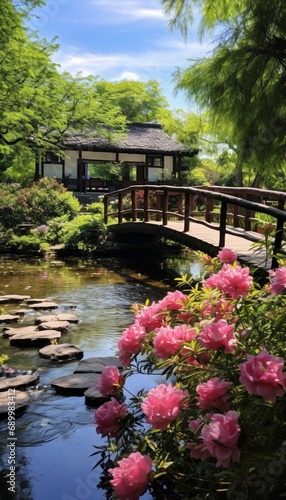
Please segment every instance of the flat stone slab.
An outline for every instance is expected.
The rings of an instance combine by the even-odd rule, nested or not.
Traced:
[[[50,301],[44,301],[42,302],[30,304],[30,307],[35,310],[55,309],[58,308],[58,304],[54,302]]]
[[[74,373],[102,373],[103,369],[107,366],[114,366],[119,367],[119,359],[116,357],[94,357],[92,358],[88,358],[79,362],[78,366],[74,371]]]
[[[35,304],[49,301],[49,299],[45,298],[28,298],[27,300],[27,304],[32,305],[30,304]]]
[[[79,359],[83,357],[84,353],[82,349],[77,346],[73,344],[59,344],[55,345],[48,345],[39,350],[39,356],[46,358],[53,360],[62,361],[68,361],[72,359]]]
[[[50,344],[52,340],[59,339],[61,336],[61,332],[54,330],[49,330],[45,331],[37,331],[33,334],[21,333],[23,334],[17,334],[11,337],[10,338],[10,346],[31,347],[41,347]]]
[[[34,334],[39,332],[38,328],[35,326],[26,326],[28,327],[23,327],[15,328],[7,327],[3,328],[3,336],[6,337],[11,337],[15,335],[21,334],[34,335]]]
[[[35,319],[35,324],[37,325],[41,325],[39,324],[44,323],[52,321],[66,321],[70,323],[79,323],[79,319],[75,314],[67,313],[60,313],[62,314],[54,315],[44,315],[40,316]]]
[[[92,387],[94,387],[100,376],[100,374],[94,373],[72,373],[74,374],[64,376],[59,378],[55,379],[51,382],[51,386],[59,393],[67,395],[83,396],[86,390]]]
[[[70,327],[70,323],[66,321],[61,321],[55,320],[53,321],[49,321],[42,323],[38,326],[38,328],[40,331],[47,330],[56,330],[61,332],[62,333],[66,333]]]
[[[20,375],[13,377],[8,377],[3,380],[0,381],[0,391],[4,391],[10,388],[21,389],[26,389],[27,387],[35,385],[39,380],[39,376],[35,374],[33,375]]]
[[[19,321],[20,317],[21,316],[15,315],[5,314],[7,315],[0,315],[0,323],[10,323]]]
[[[12,392],[8,391],[0,392],[0,419],[7,418],[8,411],[11,407],[11,404],[15,403],[15,414],[21,414],[25,410],[29,403],[30,399],[28,395],[24,392],[16,390]],[[8,407],[8,402],[10,404]]]
[[[103,396],[102,395],[96,388],[91,387],[84,392],[85,400],[86,405],[98,408],[100,406],[110,399],[108,396],[108,398]]]
[[[0,303],[20,303],[24,301],[27,302],[28,299],[30,299],[30,296],[24,295],[17,295],[13,294],[15,295],[4,295],[0,296]]]

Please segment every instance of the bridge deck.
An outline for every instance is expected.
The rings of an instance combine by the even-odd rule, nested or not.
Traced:
[[[244,231],[237,228],[237,236],[229,234],[226,234],[225,241],[225,247],[232,249],[239,256],[240,260],[246,263],[255,265],[259,267],[270,268],[271,264],[271,259],[266,264],[266,254],[263,248],[258,252],[254,252],[253,243],[260,240],[257,234],[249,232],[248,235],[249,239],[247,239],[241,235]],[[199,240],[201,240],[212,246],[217,250],[219,247],[219,231],[195,222],[190,222],[190,231],[184,234],[193,238],[194,237]],[[183,221],[168,221],[168,228],[182,233],[184,225]],[[153,220],[151,224],[156,223]]]

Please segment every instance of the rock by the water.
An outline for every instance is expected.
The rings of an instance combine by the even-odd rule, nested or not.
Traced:
[[[5,315],[0,315],[0,323],[4,323],[5,324],[14,322],[18,322],[20,318],[20,316],[18,315],[13,315],[7,314]]]
[[[84,392],[85,399],[85,403],[89,406],[95,407],[97,408],[103,404],[111,398],[107,397],[109,398],[102,396],[102,394],[95,388],[91,387]]]
[[[31,375],[20,375],[13,377],[8,377],[3,380],[0,381],[0,390],[1,392],[6,390],[10,388],[20,389],[24,389],[27,387],[34,385],[38,382],[39,378],[39,376],[35,374]]]
[[[57,320],[62,321],[68,321],[70,323],[77,323],[79,322],[79,318],[74,314],[70,313],[62,313],[57,315]]]
[[[38,326],[38,328],[40,331],[47,330],[56,330],[61,332],[62,333],[66,333],[70,327],[70,323],[66,321],[61,321],[55,320],[57,321],[50,321],[42,323]]]
[[[23,327],[15,328],[7,327],[3,328],[3,336],[6,337],[11,337],[15,335],[22,334],[34,335],[36,333],[40,331],[34,326],[26,326],[28,327]]]
[[[78,366],[75,370],[74,373],[101,373],[106,366],[115,366],[119,368],[120,367],[119,360],[117,357],[108,356],[110,357],[98,357],[88,358],[79,362]]]
[[[30,304],[35,304],[49,301],[49,299],[45,298],[30,298],[27,300],[27,304],[32,305]]]
[[[35,324],[38,325],[44,322],[52,321],[56,321],[58,319],[56,314],[45,314],[40,316],[39,315],[36,319],[35,317]]]
[[[30,299],[30,296],[22,295],[3,295],[1,296],[0,297],[0,303],[16,303],[27,302],[28,299]]]
[[[17,415],[21,414],[25,410],[29,403],[30,399],[28,395],[24,392],[16,390],[11,393],[11,390],[9,391],[0,392],[0,419],[7,418],[8,410],[8,403],[15,402],[15,414]]]
[[[54,340],[61,338],[61,332],[54,330],[48,330],[46,331],[37,331],[33,334],[24,333],[15,335],[10,338],[10,346],[33,347],[41,347],[49,344]]]
[[[42,302],[30,304],[30,307],[35,310],[56,309],[57,309],[59,305],[54,302],[50,301],[44,301]]]
[[[94,387],[100,376],[100,374],[92,373],[72,373],[74,374],[64,376],[54,379],[51,383],[52,387],[56,390],[56,392],[68,395],[83,396],[86,390],[92,387]]]
[[[73,344],[59,344],[55,345],[48,345],[39,350],[39,356],[53,360],[64,361],[64,360],[68,361],[74,359],[79,359],[83,357],[84,353],[82,349],[77,346]]]
[[[70,323],[78,323],[79,321],[78,317],[74,314],[70,313],[60,313],[62,314],[52,315],[48,315],[50,314],[39,316],[35,319],[35,324],[37,325],[41,325],[39,324],[44,323],[52,321],[60,321],[64,322],[66,321]]]

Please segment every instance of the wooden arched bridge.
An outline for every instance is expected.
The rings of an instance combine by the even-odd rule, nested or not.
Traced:
[[[213,186],[200,188],[160,185],[136,185],[113,192],[104,195],[104,206],[105,222],[110,230],[117,235],[149,235],[155,238],[165,238],[182,244],[196,250],[200,250],[214,257],[222,247],[229,247],[238,254],[240,261],[265,268],[277,268],[277,260],[274,256],[269,260],[269,254],[283,252],[284,240],[284,224],[286,220],[286,213],[284,209],[286,198],[286,192],[265,190],[250,188],[234,188]],[[264,243],[260,245],[254,246],[259,241]],[[266,241],[269,246],[266,253]]]

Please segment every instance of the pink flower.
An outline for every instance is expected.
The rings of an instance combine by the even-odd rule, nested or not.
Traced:
[[[143,341],[146,336],[146,331],[144,327],[140,325],[138,321],[135,321],[135,323],[125,330],[122,335],[118,342],[119,354],[119,359],[120,365],[124,367],[129,365],[131,360],[131,356],[139,353]]]
[[[165,359],[172,355],[181,347],[183,343],[189,341],[196,336],[196,332],[186,325],[179,325],[172,328],[170,326],[162,327],[156,330],[156,334],[153,341],[155,354],[161,358]]]
[[[133,452],[129,456],[118,461],[118,466],[107,471],[114,477],[110,481],[110,482],[114,490],[114,496],[120,500],[137,500],[145,491],[148,483],[152,478],[152,462],[149,456],[140,454],[139,452]]]
[[[238,256],[232,250],[228,248],[224,248],[218,252],[217,257],[219,261],[223,263],[232,264],[236,261]]]
[[[219,321],[211,323],[204,325],[202,333],[198,337],[198,341],[201,345],[207,349],[212,350],[217,350],[220,348],[224,348],[225,352],[228,353],[234,351],[237,343],[234,334],[234,326],[229,324],[224,320],[219,320]]]
[[[241,384],[245,386],[246,390],[251,394],[259,395],[260,396],[275,403],[277,396],[282,396],[285,394],[286,386],[286,373],[283,372],[284,362],[283,358],[269,354],[266,350],[262,350],[257,356],[249,355],[247,357],[247,361],[239,364],[239,367],[241,374],[239,379]]]
[[[198,407],[203,410],[207,410],[211,411],[215,408],[223,412],[228,411],[230,408],[229,395],[228,391],[231,383],[224,380],[220,380],[217,376],[204,383],[202,383],[197,386],[196,390],[198,394],[197,398],[198,402]]]
[[[207,300],[203,302],[202,311],[202,316],[203,318],[208,317],[213,317],[216,321],[220,319],[227,319],[232,317],[232,312],[234,308],[234,304],[233,303],[229,303],[226,299],[222,298],[221,298],[217,300],[214,304],[208,301]]]
[[[174,291],[176,292],[168,292],[166,296],[160,301],[159,300],[159,305],[162,311],[167,310],[178,310],[182,308],[188,301],[189,300],[187,295],[178,290]]]
[[[213,275],[205,281],[204,286],[207,288],[217,288],[221,291],[229,295],[234,299],[237,299],[241,297],[246,298],[249,289],[251,285],[253,280],[251,276],[249,276],[249,268],[247,267],[243,268],[239,265],[233,267],[229,264],[224,264],[222,269],[215,275]]]
[[[286,289],[286,267],[282,267],[274,270],[270,270],[269,272],[271,283],[269,287],[270,293],[274,295],[277,295],[283,293]]]
[[[186,409],[189,398],[189,394],[187,390],[179,390],[176,386],[161,384],[150,390],[144,399],[141,405],[141,409],[146,416],[146,421],[151,424],[153,428],[165,430],[170,422],[176,419],[182,410]]]
[[[97,383],[96,382],[96,387],[104,397],[115,394],[119,391],[124,384],[124,377],[120,373],[117,367],[113,366],[106,366],[103,371]]]
[[[212,457],[217,458],[216,466],[228,467],[231,461],[239,462],[240,456],[240,451],[237,446],[238,439],[240,434],[240,428],[238,424],[238,420],[239,416],[237,412],[233,411],[229,411],[225,415],[219,414],[214,414],[211,416],[211,420],[209,424],[205,425],[201,433],[201,437],[204,445],[207,449]]]
[[[120,424],[122,420],[126,417],[127,413],[127,407],[125,403],[120,404],[116,399],[112,398],[111,397],[111,401],[109,401],[100,406],[98,409],[94,410],[94,422],[97,426],[95,431],[103,436],[115,437],[120,435],[121,429]]]
[[[135,314],[135,318],[140,326],[144,327],[148,333],[165,324],[164,318],[161,307],[159,303],[152,302],[151,306],[145,306],[137,312]]]
[[[190,450],[190,454],[192,458],[197,459],[203,460],[211,456],[209,452],[201,440],[197,438],[194,442],[190,443],[187,444],[186,448]],[[203,422],[202,420],[198,418],[198,419],[190,421],[188,425],[193,431],[195,435],[196,434],[200,433],[200,426],[202,426]]]

